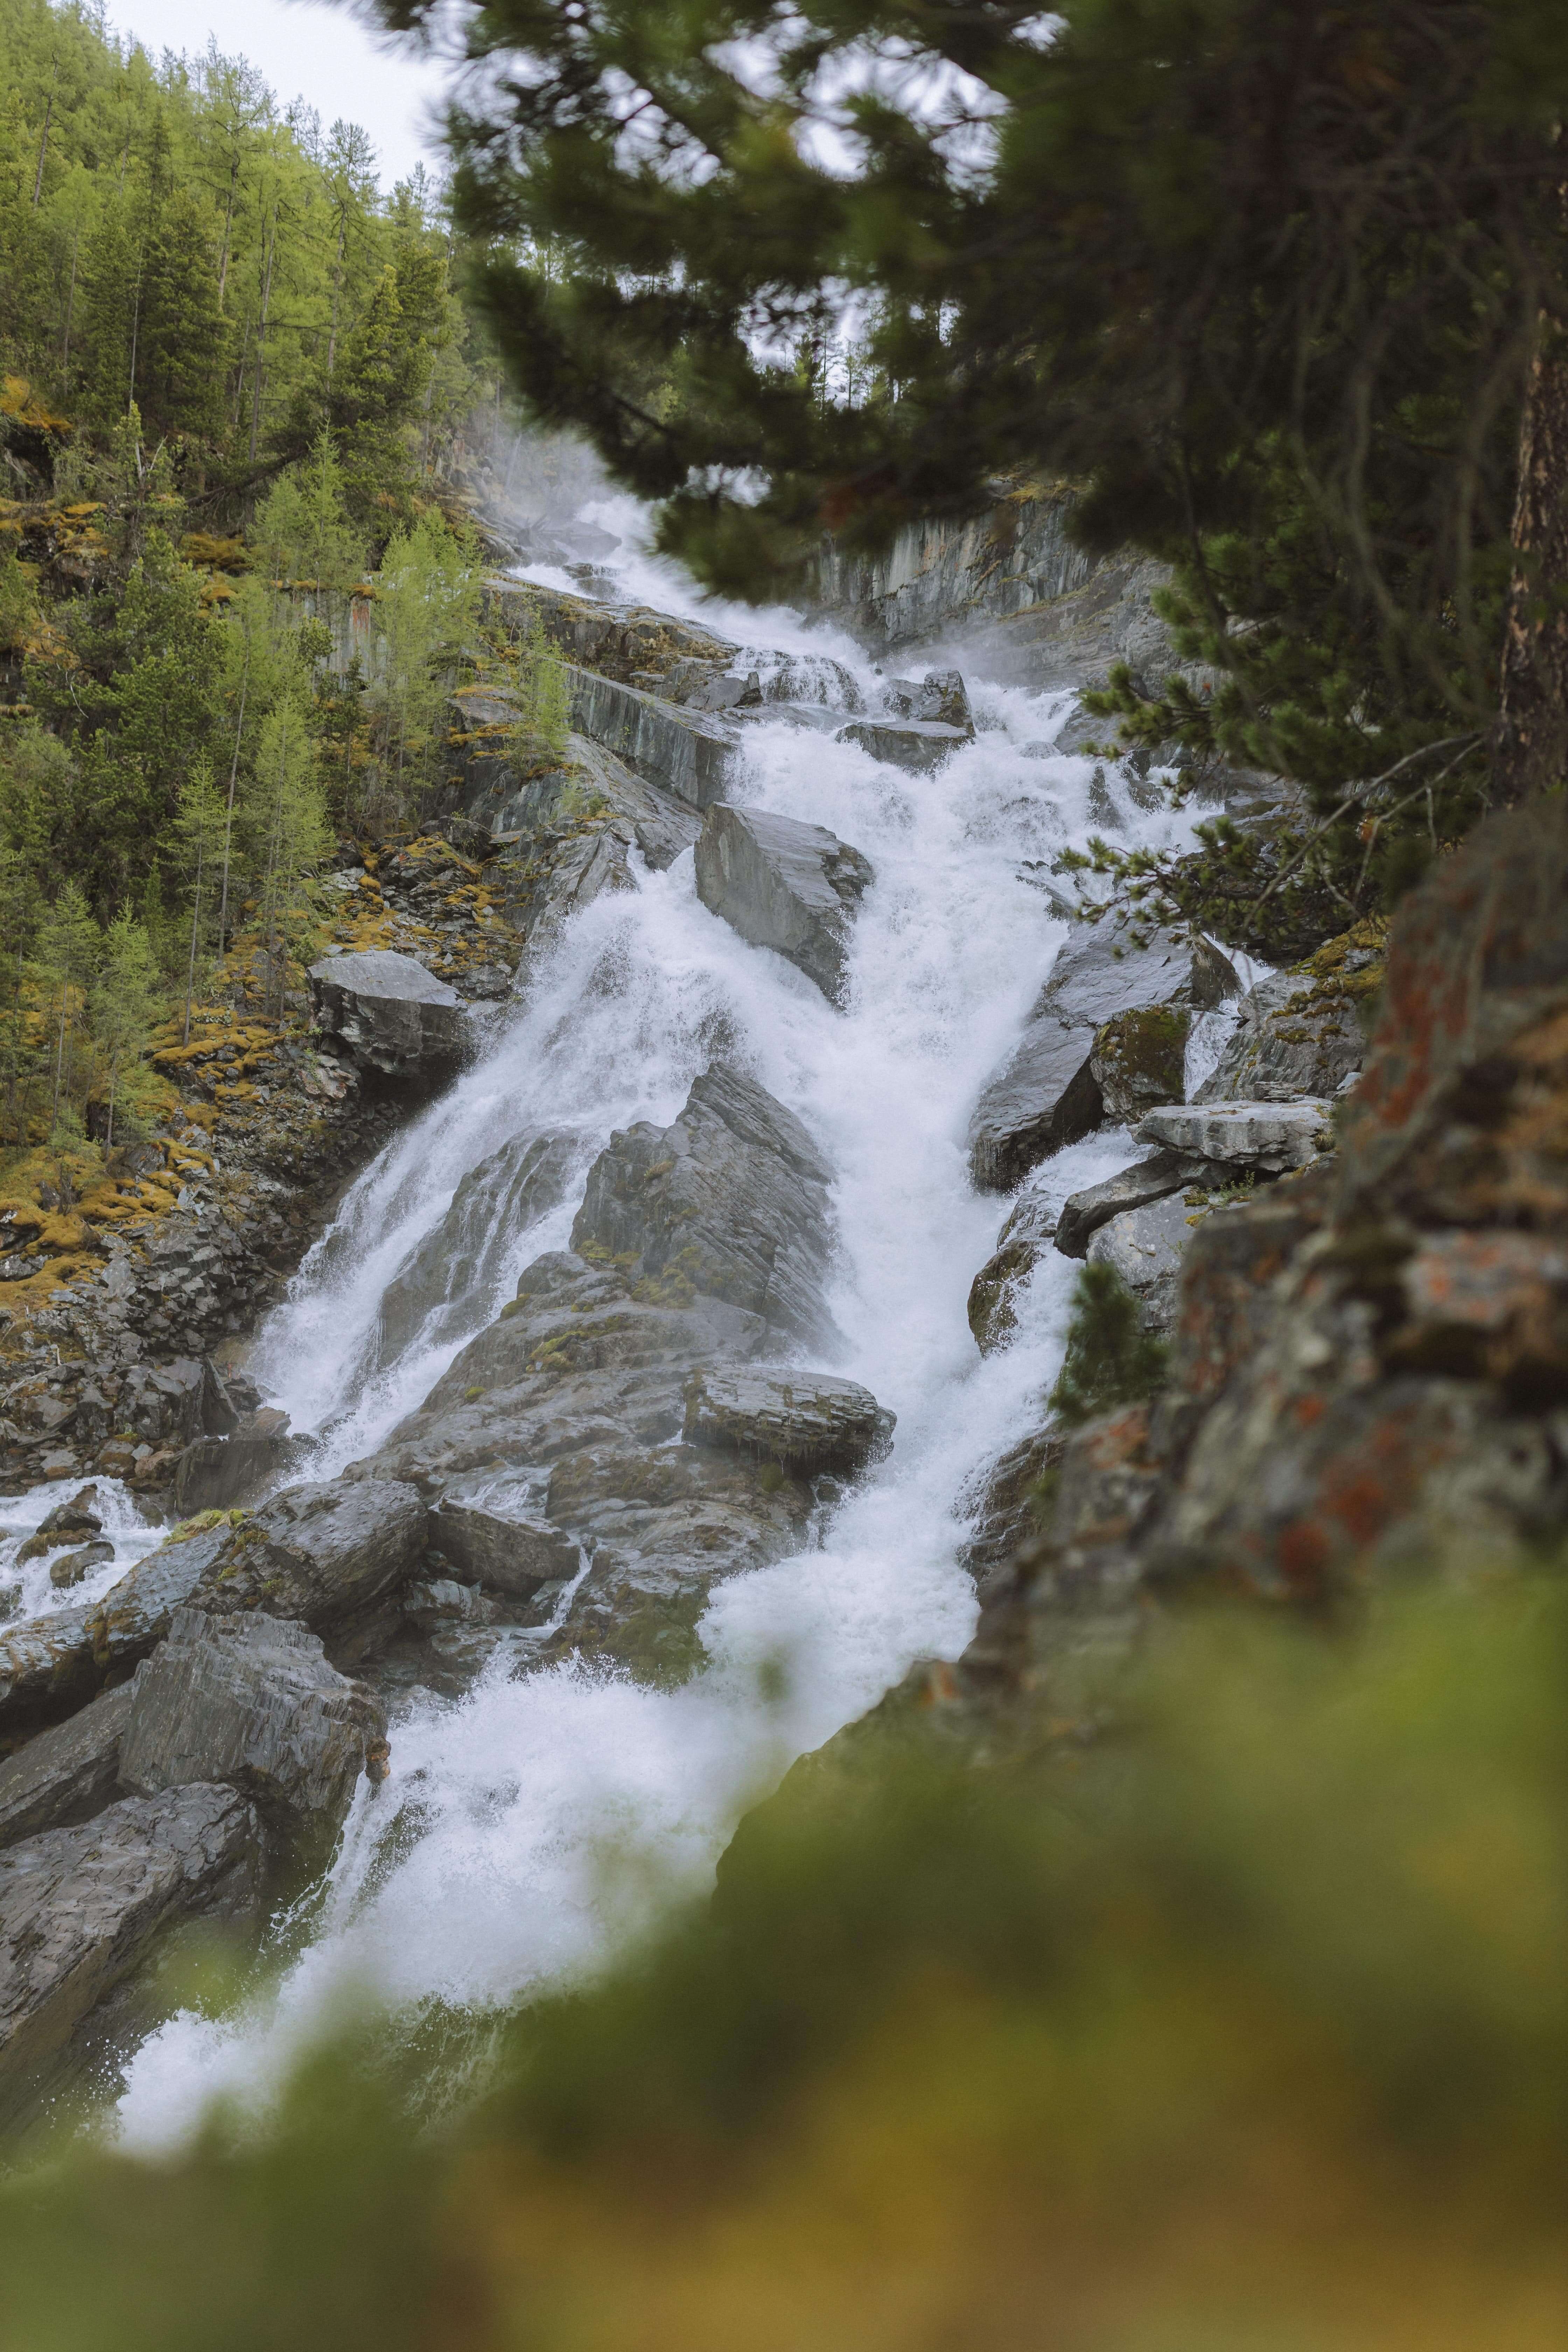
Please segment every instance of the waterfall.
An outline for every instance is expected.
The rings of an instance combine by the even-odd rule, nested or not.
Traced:
[[[970,1188],[964,1130],[976,1093],[1013,1042],[1066,930],[1027,869],[1107,826],[1103,783],[1089,814],[1093,761],[1043,751],[1066,699],[971,679],[978,735],[932,776],[912,776],[763,708],[746,725],[744,768],[728,797],[826,825],[869,856],[877,872],[855,926],[843,1011],[776,955],[750,948],[697,899],[690,853],[575,917],[472,1066],[363,1172],[259,1336],[254,1369],[318,1444],[317,1476],[369,1453],[425,1394],[466,1337],[497,1314],[531,1257],[564,1245],[587,1168],[612,1131],[642,1118],[668,1123],[716,1052],[741,1060],[801,1118],[833,1166],[837,1256],[830,1306],[847,1349],[837,1365],[899,1414],[895,1449],[821,1528],[817,1547],[720,1586],[700,1628],[710,1664],[685,1688],[663,1693],[566,1664],[516,1675],[514,1647],[458,1702],[416,1694],[393,1722],[393,1778],[374,1795],[363,1785],[328,1880],[289,1928],[267,1990],[237,2018],[174,2017],[131,2061],[119,2126],[132,2145],[166,2145],[220,2092],[260,2110],[288,2063],[355,1997],[384,2004],[392,2032],[443,2005],[482,2014],[594,1967],[650,1906],[704,1885],[741,1811],[802,1753],[871,1705],[921,1654],[959,1653],[975,1620],[973,1585],[958,1560],[977,1472],[1034,1426],[1058,1363],[1075,1265],[1047,1253],[1006,1350],[982,1360],[966,1325],[966,1297],[1008,1207]],[[389,1345],[382,1302],[476,1168],[537,1136],[558,1137],[565,1189],[473,1255],[470,1295],[446,1298]],[[792,614],[702,604],[677,573],[636,549],[620,559],[621,591],[769,649],[878,707],[881,681],[851,642]],[[1058,1155],[1041,1179],[1061,1199],[1132,1157],[1126,1130],[1110,1130]],[[1127,839],[1184,840],[1187,819],[1120,809]],[[626,508],[591,511],[626,536]]]

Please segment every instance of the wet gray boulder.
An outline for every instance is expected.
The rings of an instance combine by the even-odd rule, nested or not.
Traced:
[[[824,1295],[829,1255],[826,1167],[802,1126],[751,1077],[721,1067],[696,1081],[680,1116],[665,1129],[646,1123],[614,1137],[591,1171],[569,1251],[547,1253],[523,1272],[514,1301],[458,1355],[421,1406],[350,1479],[402,1482],[443,1503],[430,1517],[428,1542],[451,1565],[503,1591],[500,1575],[561,1585],[578,1570],[578,1546],[591,1557],[564,1622],[533,1654],[602,1662],[660,1684],[680,1680],[701,1658],[697,1626],[715,1584],[802,1547],[815,1504],[808,1480],[756,1452],[685,1441],[688,1376],[777,1360],[782,1341],[829,1334]],[[497,1516],[466,1502],[464,1488],[503,1471],[519,1474],[532,1538],[482,1524]],[[497,1546],[521,1553],[521,1568],[497,1570]],[[470,1659],[483,1651],[483,1630],[462,1637]]]
[[[97,1486],[89,1484],[47,1513],[36,1530],[19,1548],[16,1558],[19,1565],[47,1555],[50,1550],[82,1544],[86,1538],[100,1536],[102,1526]]]
[[[828,1167],[800,1121],[751,1076],[721,1065],[698,1077],[678,1118],[663,1130],[645,1122],[616,1134],[592,1168],[571,1237],[578,1255],[625,1267],[633,1288],[678,1305],[701,1293],[757,1315],[770,1327],[815,1345],[830,1346],[837,1338],[823,1300],[829,1257]]]
[[[1148,1204],[1119,1213],[1097,1229],[1087,1247],[1088,1262],[1110,1265],[1139,1300],[1145,1329],[1166,1332],[1174,1320],[1181,1264],[1205,1210],[1190,1207],[1184,1192],[1173,1192]]]
[[[1249,1171],[1270,1177],[1307,1166],[1336,1147],[1330,1103],[1321,1099],[1285,1103],[1241,1102],[1163,1108],[1147,1114],[1136,1130],[1137,1141],[1184,1152],[1225,1166],[1238,1175]]]
[[[855,744],[876,760],[916,774],[933,772],[973,739],[973,730],[936,719],[856,719],[838,730],[838,740]]]
[[[1224,1182],[1224,1171],[1199,1156],[1163,1149],[1096,1185],[1070,1196],[1064,1206],[1056,1234],[1056,1246],[1065,1256],[1086,1258],[1092,1235],[1115,1217],[1147,1206],[1197,1182]]]
[[[841,1002],[848,930],[860,898],[874,877],[869,860],[825,828],[762,811],[742,810],[720,803],[710,808],[694,854],[698,897],[752,945],[775,949],[816,983],[832,1003]]]
[[[970,1126],[971,1170],[980,1190],[1011,1190],[1039,1160],[1100,1126],[1104,1114],[1103,1097],[1092,1067],[1098,1033],[1117,1014],[1156,1005],[1210,1010],[1238,992],[1239,981],[1227,958],[1209,942],[1137,924],[1113,913],[1068,939],[1027,1022],[1021,1042],[981,1095]]]
[[[199,1784],[116,1802],[82,1826],[51,1829],[0,1853],[0,2123],[62,2086],[91,2052],[84,2028],[99,2003],[147,1960],[172,1927],[193,1919],[254,1922],[261,1901],[263,1855],[260,1823],[251,1803],[228,1786]]]
[[[1294,1102],[1304,1097],[1331,1097],[1363,1065],[1367,1039],[1352,998],[1323,989],[1300,975],[1279,974],[1268,977],[1241,996],[1238,1023],[1215,1067],[1193,1097],[1197,1104],[1239,1101]]]
[[[195,1438],[184,1450],[176,1465],[172,1486],[174,1510],[183,1517],[228,1508],[245,1501],[285,1467],[289,1454],[289,1415],[276,1408],[265,1408],[239,1416],[229,1433]]]
[[[512,1599],[530,1600],[546,1584],[570,1579],[582,1566],[578,1544],[571,1536],[542,1521],[507,1517],[472,1506],[448,1500],[428,1518],[429,1548],[447,1563],[458,1583],[481,1585]]]
[[[461,1573],[499,1579],[494,1545],[519,1546],[523,1580],[553,1563],[555,1582],[577,1572],[581,1545],[593,1559],[564,1623],[537,1653],[550,1659],[579,1654],[661,1683],[679,1680],[700,1657],[694,1630],[711,1590],[722,1578],[769,1563],[805,1543],[814,1505],[810,1486],[771,1464],[683,1442],[686,1379],[693,1367],[752,1361],[776,1350],[778,1335],[759,1315],[661,1278],[633,1282],[630,1268],[558,1251],[533,1262],[508,1310],[461,1351],[419,1410],[395,1430],[378,1455],[349,1475],[415,1482],[433,1496],[506,1468],[539,1481],[531,1523],[555,1540],[537,1550],[479,1523],[491,1515],[454,1498],[429,1515],[430,1544],[448,1559],[472,1537]]]
[[[451,1068],[468,1049],[472,1034],[467,1009],[458,994],[411,957],[388,950],[367,950],[326,958],[309,969],[308,979],[313,1008],[321,1031],[338,1042],[358,1066],[392,1076],[436,1076]]]
[[[1016,1329],[1018,1297],[1057,1232],[1057,1215],[1047,1196],[1032,1191],[1024,1192],[999,1231],[996,1250],[975,1276],[969,1294],[966,1318],[983,1356],[1005,1345]]]
[[[252,1800],[268,1832],[271,1853],[307,1866],[324,1861],[339,1833],[362,1773],[375,1782],[385,1777],[388,1750],[384,1713],[370,1694],[329,1665],[320,1638],[302,1625],[258,1612],[237,1618],[216,1618],[199,1608],[175,1611],[165,1641],[136,1669],[120,1757],[120,1778],[128,1791],[145,1798],[194,1782],[226,1782]]]
[[[92,1571],[114,1559],[114,1545],[110,1541],[101,1540],[89,1543],[74,1551],[61,1554],[50,1563],[49,1580],[57,1589],[69,1589],[79,1583]]]
[[[68,1826],[91,1818],[117,1797],[121,1745],[130,1707],[130,1685],[124,1685],[103,1694],[66,1721],[42,1732],[0,1764],[0,1848],[52,1829]]]
[[[444,1216],[419,1244],[383,1295],[375,1359],[381,1367],[392,1362],[426,1325],[431,1340],[461,1336],[468,1299],[491,1291],[500,1269],[525,1229],[560,1202],[578,1149],[573,1139],[561,1133],[518,1136],[463,1177]]]
[[[969,737],[974,734],[973,718],[963,677],[956,668],[931,672],[924,679],[896,677],[884,682],[882,699],[887,711],[899,719],[924,723],[936,722],[956,728]]]
[[[896,1419],[862,1385],[833,1376],[784,1367],[704,1367],[691,1374],[685,1384],[683,1435],[689,1444],[724,1448],[757,1462],[771,1462],[800,1477],[827,1471],[848,1475],[886,1455],[891,1445]]]

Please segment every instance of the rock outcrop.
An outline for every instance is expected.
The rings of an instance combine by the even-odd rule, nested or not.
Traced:
[[[83,2030],[99,2003],[148,1958],[172,1927],[196,1918],[247,1924],[257,1917],[261,1888],[261,1829],[252,1806],[229,1787],[195,1785],[118,1802],[83,1826],[51,1830],[0,1853],[0,2123],[60,2085],[84,2060]]]
[[[176,1610],[166,1640],[136,1669],[120,1755],[120,1777],[127,1791],[146,1798],[197,1782],[226,1782],[252,1801],[268,1833],[271,1853],[298,1866],[318,1865],[329,1856],[363,1773],[375,1782],[385,1776],[387,1750],[385,1717],[372,1696],[328,1664],[320,1639],[303,1626],[258,1612],[237,1618],[216,1618],[202,1609]]]
[[[721,799],[734,761],[735,739],[731,727],[718,716],[674,704],[658,696],[587,669],[567,668],[573,728],[606,748],[648,781],[700,810]]]
[[[832,1003],[841,1001],[848,932],[856,908],[874,876],[869,861],[826,829],[763,812],[719,803],[710,808],[696,849],[696,883],[701,901],[753,945],[774,949],[815,982]]]
[[[1197,1182],[1210,1184],[1225,1181],[1225,1174],[1194,1155],[1166,1150],[1156,1151],[1109,1179],[1068,1198],[1054,1236],[1058,1251],[1070,1257],[1085,1258],[1092,1236],[1113,1218],[1154,1203]]]
[[[1212,1075],[1194,1093],[1196,1103],[1228,1100],[1282,1101],[1338,1096],[1362,1067],[1367,1048],[1366,1021],[1383,977],[1386,926],[1381,919],[1366,920],[1321,949],[1294,971],[1273,975],[1248,990],[1240,999],[1237,1025]]]
[[[732,1067],[716,1066],[693,1083],[687,1104],[672,1126],[660,1130],[645,1122],[615,1136],[591,1169],[571,1244],[584,1257],[624,1266],[632,1287],[678,1304],[699,1292],[754,1314],[769,1327],[814,1345],[830,1344],[835,1337],[823,1297],[828,1263],[827,1165],[800,1122],[751,1077]]]
[[[1113,914],[1066,940],[1014,1055],[983,1091],[969,1130],[973,1179],[982,1190],[1011,1190],[1039,1160],[1100,1126],[1104,1114],[1103,1097],[1091,1067],[1098,1034],[1116,1014],[1151,1007],[1212,1008],[1237,992],[1239,982],[1226,957],[1206,941],[1184,940],[1168,931],[1142,929]]]
[[[329,956],[309,969],[308,980],[319,1025],[360,1066],[396,1078],[415,1075],[428,1078],[448,1073],[468,1048],[471,1034],[466,1008],[458,992],[411,957],[384,949]]]
[[[118,1791],[120,1751],[130,1707],[130,1685],[123,1685],[101,1695],[65,1722],[42,1732],[0,1764],[0,1847],[90,1818],[113,1801]]]
[[[384,1636],[397,1614],[396,1591],[418,1565],[426,1541],[426,1508],[418,1492],[386,1480],[369,1485],[339,1482],[299,1485],[272,1498],[257,1512],[217,1513],[210,1525],[198,1519],[142,1559],[97,1602],[78,1604],[6,1631],[0,1638],[0,1725],[26,1728],[72,1711],[109,1675],[126,1673],[167,1635],[174,1612],[188,1605],[222,1616],[256,1609],[297,1619],[328,1637],[334,1655],[350,1662]]]
[[[815,1404],[806,1459],[856,1452],[849,1424],[876,1425],[875,1402],[844,1385],[778,1367],[781,1346],[832,1336],[824,1297],[829,1258],[826,1167],[800,1123],[748,1076],[720,1067],[697,1079],[679,1118],[667,1129],[645,1124],[615,1136],[590,1172],[570,1252],[548,1253],[526,1270],[504,1314],[462,1350],[421,1407],[353,1476],[406,1482],[443,1499],[430,1519],[428,1543],[452,1565],[499,1592],[568,1582],[583,1549],[591,1558],[564,1622],[533,1654],[605,1659],[655,1681],[679,1680],[700,1656],[696,1626],[720,1579],[778,1558],[803,1543],[814,1504],[808,1471],[785,1465],[763,1440],[768,1409],[791,1410],[779,1389],[755,1391],[752,1442],[686,1443],[689,1377],[699,1370],[710,1384],[756,1363]],[[488,1506],[465,1501],[466,1483],[510,1472],[531,1483],[539,1500],[503,1529]],[[521,1560],[521,1570],[493,1566],[503,1550]]]
[[[563,1199],[578,1147],[569,1136],[552,1132],[517,1137],[462,1178],[442,1221],[431,1230],[383,1294],[377,1338],[377,1364],[390,1364],[422,1329],[434,1340],[458,1336],[468,1323],[472,1296],[488,1294],[521,1234]]]
[[[1086,1660],[1109,1672],[1157,1609],[1211,1588],[1332,1615],[1378,1578],[1492,1569],[1558,1539],[1568,1508],[1568,1461],[1560,1429],[1568,1374],[1568,811],[1546,800],[1490,822],[1414,894],[1394,924],[1384,997],[1364,1073],[1340,1128],[1340,1150],[1201,1218],[1184,1251],[1166,1392],[1057,1439],[1056,1475],[1039,1535],[998,1580],[956,1688],[1044,1705],[1058,1725],[1083,1723],[1106,1703],[1085,1681]],[[1173,1139],[1209,1147],[1220,1139],[1200,1123],[1225,1113],[1201,1107],[1144,1123],[1194,1122]],[[1267,1105],[1240,1108],[1244,1124],[1283,1112]]]
[[[1088,1262],[1110,1265],[1139,1301],[1145,1328],[1162,1332],[1169,1328],[1176,1310],[1176,1286],[1182,1262],[1207,1204],[1197,1195],[1198,1206],[1189,1206],[1189,1195],[1179,1191],[1141,1206],[1121,1212],[1100,1226],[1087,1245]]]

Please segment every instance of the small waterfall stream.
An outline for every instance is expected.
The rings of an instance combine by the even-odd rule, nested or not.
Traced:
[[[966,1294],[1007,1209],[969,1187],[964,1136],[973,1097],[1016,1034],[1065,929],[1024,869],[1105,825],[1088,807],[1093,762],[1045,751],[1063,699],[969,681],[981,732],[934,776],[914,778],[767,707],[747,730],[745,767],[730,797],[826,825],[870,856],[877,875],[856,923],[844,1013],[774,954],[751,949],[697,899],[690,854],[580,913],[474,1066],[363,1174],[259,1337],[253,1369],[319,1444],[318,1476],[366,1454],[420,1401],[466,1337],[496,1315],[531,1257],[565,1244],[586,1169],[612,1129],[643,1118],[667,1124],[715,1053],[738,1058],[804,1120],[835,1168],[837,1262],[831,1308],[848,1347],[839,1365],[900,1416],[895,1451],[826,1525],[820,1547],[720,1587],[701,1628],[711,1664],[684,1689],[665,1694],[565,1665],[516,1676],[510,1649],[460,1702],[416,1693],[393,1724],[393,1778],[373,1797],[363,1786],[329,1880],[290,1927],[287,1959],[240,2018],[175,2017],[132,2061],[119,2123],[132,2143],[153,2147],[183,2134],[215,2093],[261,2107],[289,2058],[355,1997],[416,2021],[435,2004],[483,2012],[594,1964],[648,1905],[705,1883],[741,1810],[801,1753],[863,1710],[921,1654],[958,1654],[975,1618],[973,1586],[956,1560],[977,1470],[1032,1426],[1058,1363],[1074,1265],[1047,1254],[1006,1351],[982,1361],[965,1322]],[[472,1289],[387,1348],[381,1318],[387,1286],[445,1216],[461,1181],[510,1145],[549,1131],[565,1137],[569,1172],[563,1203],[478,1254]],[[880,683],[857,647],[792,614],[714,607],[633,545],[619,564],[622,591],[781,654],[836,658],[873,709]],[[1131,1139],[1112,1129],[1060,1154],[1039,1180],[1061,1198],[1126,1162]],[[1185,835],[1188,819],[1126,806],[1126,835],[1150,842]],[[627,512],[593,511],[625,534]]]

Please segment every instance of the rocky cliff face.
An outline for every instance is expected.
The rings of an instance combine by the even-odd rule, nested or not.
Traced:
[[[1172,662],[1168,633],[1152,607],[1152,593],[1168,577],[1164,567],[1128,551],[1096,559],[1073,545],[1067,531],[1071,493],[1030,486],[1002,493],[989,512],[967,521],[915,521],[903,526],[884,555],[871,560],[824,551],[814,578],[815,601],[877,653],[962,639],[984,674],[1009,682],[1040,687],[1081,685],[1101,678],[1116,660],[1155,674]]]

